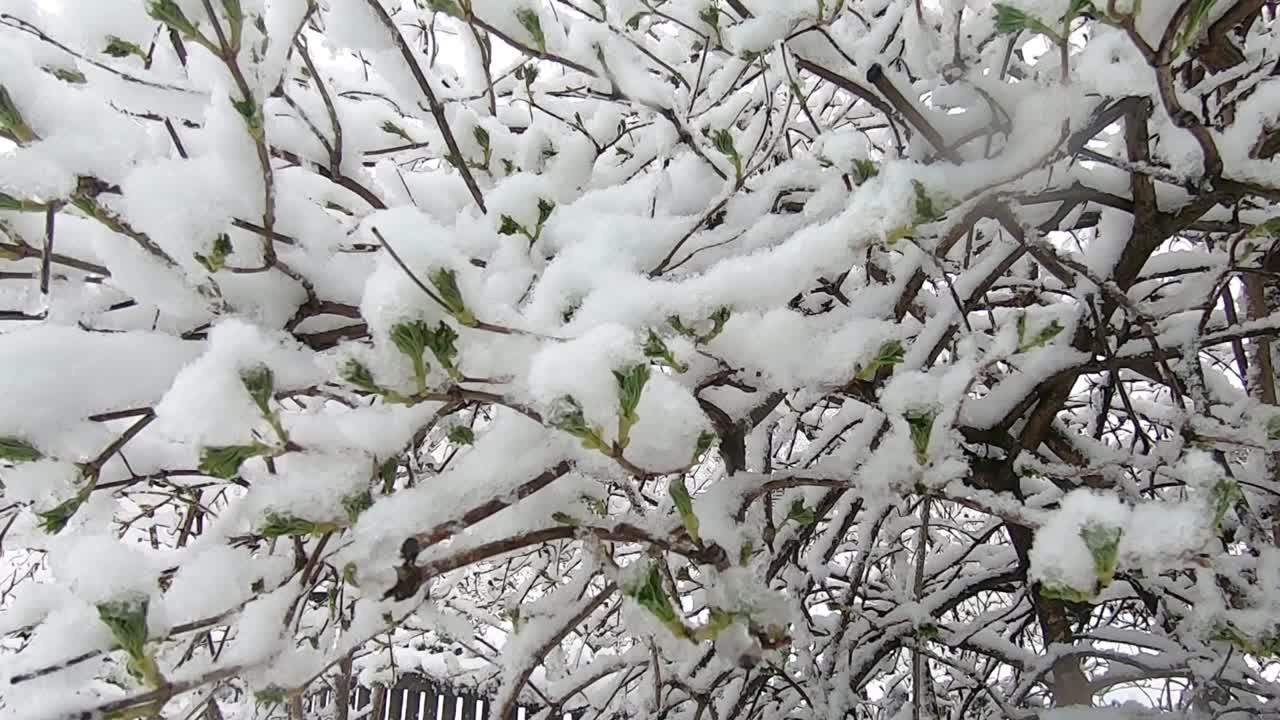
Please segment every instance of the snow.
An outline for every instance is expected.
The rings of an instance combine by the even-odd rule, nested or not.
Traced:
[[[208,346],[202,355],[183,368],[155,409],[161,432],[172,439],[208,446],[251,444],[256,437],[275,442],[260,411],[244,387],[240,374],[259,366],[266,366],[274,373],[276,390],[307,386],[317,381],[322,375],[310,352],[300,347],[292,338],[240,320],[227,320],[216,325],[209,333]]]
[[[640,419],[630,432],[630,443],[627,450],[627,458],[643,467],[661,470],[680,468],[688,464],[693,454],[694,446],[689,440],[711,429],[696,400],[685,386],[668,374],[653,373],[646,384],[636,413]]]
[[[81,471],[74,463],[49,459],[17,465],[0,472],[0,480],[3,480],[5,492],[4,497],[11,502],[26,503],[38,503],[44,506],[51,507],[74,496],[78,490],[82,480]]]
[[[618,411],[618,388],[613,372],[643,361],[637,339],[631,330],[619,325],[602,325],[565,343],[548,343],[531,359],[528,371],[528,391],[535,402],[549,411],[563,396],[571,396],[582,405],[584,415],[589,422],[609,427]]]
[[[1087,528],[1095,527],[1119,531],[1118,558],[1120,568],[1143,568],[1154,569],[1178,567],[1185,553],[1202,550],[1213,535],[1211,511],[1202,503],[1152,501],[1130,506],[1113,497],[1086,490],[1076,490],[1064,496],[1059,507],[1037,531],[1031,554],[1032,575],[1041,581],[1089,592],[1097,580],[1093,554],[1081,533]]]
[[[52,545],[48,559],[53,575],[80,599],[91,605],[150,597],[156,587],[156,580],[159,570],[157,559],[144,551],[137,544],[124,542],[107,534],[82,533],[61,538]],[[128,572],[120,572],[127,567]]]
[[[1174,27],[1176,99],[1212,127],[1224,177],[1204,178],[1201,146],[1167,115],[1154,72],[1128,33],[1099,6],[1073,23],[1066,64],[1046,32],[999,33],[991,0],[738,1],[378,0],[409,49],[407,58],[366,1],[258,0],[212,3],[225,32],[237,4],[245,16],[236,53],[213,52],[189,36],[178,50],[144,3],[0,0],[0,62],[7,105],[1,109],[0,288],[0,717],[50,717],[148,693],[95,610],[104,601],[148,599],[146,646],[178,693],[164,714],[199,712],[212,691],[226,720],[263,716],[256,690],[316,691],[349,652],[358,682],[390,681],[407,669],[573,711],[688,717],[911,716],[910,650],[928,647],[938,715],[1084,717],[1143,713],[1103,704],[1120,698],[1185,707],[1184,677],[1144,679],[1097,693],[1093,709],[1053,708],[1052,652],[1139,653],[1152,667],[1216,678],[1206,713],[1269,712],[1280,692],[1261,657],[1274,643],[1280,556],[1272,545],[1273,409],[1262,400],[1255,352],[1278,325],[1243,287],[1269,246],[1275,164],[1257,149],[1274,124],[1277,90],[1265,71],[1278,37],[1265,21],[1231,37],[1245,62],[1201,77]],[[1120,98],[1150,99],[1147,152],[1164,233],[1133,284],[1115,272],[1150,229],[1135,224],[1122,117],[1086,143],[1115,164],[1068,152],[1062,144]],[[662,592],[689,629],[705,627],[712,609],[734,613],[714,640],[674,634],[644,602],[612,595],[586,621],[563,627],[610,581],[628,589],[649,568],[662,568]],[[1034,585],[1108,606],[1073,619],[1076,638],[1051,637],[1023,611]],[[457,334],[419,382],[392,329],[416,321]],[[1175,7],[1148,1],[1133,20],[1140,36],[1157,46]],[[618,372],[649,372],[624,443]],[[1187,229],[1169,225],[1199,197],[1186,183],[1231,191]],[[1057,31],[1070,0],[1006,0]],[[209,448],[250,445],[258,454],[231,471],[209,465]],[[209,42],[217,42],[204,2],[174,0]],[[563,427],[569,400],[581,408],[590,448]],[[59,533],[42,529],[40,516],[59,506],[76,511]],[[42,289],[47,202],[55,203],[47,289]],[[1095,683],[1121,676],[1106,657],[1083,666]],[[109,35],[135,43],[148,58],[106,53]],[[271,393],[254,398],[244,376],[267,368]],[[266,199],[257,142],[268,148],[273,195]],[[775,676],[758,702],[747,694],[764,667]],[[417,64],[441,106],[432,109],[412,71]],[[1166,367],[1187,387],[1178,398],[1164,384]],[[242,80],[257,105],[237,109]],[[89,651],[88,659],[21,679]],[[1229,324],[1223,287],[1240,317]]]
[[[362,2],[335,3],[326,13],[327,21],[334,26],[333,32],[326,39],[336,47],[376,51],[393,49],[393,42],[387,30],[366,3]]]
[[[764,313],[745,312],[732,315],[722,334],[711,343],[712,351],[739,358],[746,370],[765,376],[773,386],[786,388],[805,387],[816,388],[827,382],[851,378],[859,368],[871,362],[883,344],[899,337],[893,323],[861,318],[843,318],[836,314],[806,318],[788,309],[777,309]],[[760,342],[761,336],[770,338],[768,345]]]
[[[250,554],[246,551],[218,545],[210,545],[189,551],[164,596],[164,607],[169,620],[176,624],[201,620],[218,615],[246,601],[252,596],[251,585],[255,579]]]
[[[183,341],[163,333],[134,332],[127,335],[91,333],[69,327],[37,326],[0,334],[0,366],[8,370],[0,376],[0,395],[5,398],[4,412],[0,412],[0,436],[24,438],[46,453],[77,460],[87,459],[109,440],[110,432],[87,419],[94,414],[145,406],[159,399],[182,365],[199,351],[200,343]]]

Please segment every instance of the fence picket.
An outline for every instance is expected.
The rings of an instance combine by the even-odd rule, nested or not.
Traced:
[[[376,718],[371,713],[363,720],[509,720],[493,716],[490,699],[470,689],[451,687],[418,674],[402,674],[394,686],[377,685],[376,691],[364,686],[356,685],[353,679],[347,702],[351,712],[359,712],[380,699],[381,711]],[[339,701],[331,688],[325,688],[304,697],[305,714],[310,717],[332,717],[337,712],[328,706]],[[536,707],[517,706],[512,720],[527,720],[533,717]],[[547,720],[582,720],[584,715],[564,712],[558,716]]]

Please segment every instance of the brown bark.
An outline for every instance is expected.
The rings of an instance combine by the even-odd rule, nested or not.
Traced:
[[[339,663],[338,667],[339,671],[335,683],[334,700],[336,704],[335,709],[335,720],[348,720],[351,703],[352,654],[347,654]]]

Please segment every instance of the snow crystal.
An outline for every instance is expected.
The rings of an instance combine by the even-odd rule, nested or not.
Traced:
[[[169,385],[179,368],[199,351],[200,343],[183,341],[167,334],[138,331],[125,334],[92,333],[72,328],[46,325],[0,333],[0,366],[7,369],[0,377],[0,397],[5,398],[5,411],[0,413],[0,436],[24,438],[48,454],[76,460],[89,459],[110,441],[111,433],[101,425],[86,420],[93,414],[139,407],[155,402]]]
[[[74,592],[77,597],[92,605],[108,602],[147,598],[157,591],[158,561],[137,545],[106,534],[98,535],[82,533],[59,538],[50,546],[49,563],[55,577]]]
[[[257,436],[269,443],[277,440],[264,429],[266,422],[245,387],[240,374],[259,366],[266,366],[274,373],[276,391],[294,387],[304,387],[320,381],[324,376],[310,353],[284,334],[267,330],[240,320],[227,320],[218,324],[210,331],[207,351],[178,374],[169,390],[156,407],[158,426],[168,437],[203,445],[250,445]]]
[[[239,605],[252,596],[251,585],[256,578],[250,555],[246,551],[218,545],[210,545],[188,552],[163,597],[168,619],[175,624],[205,619],[219,614]]]

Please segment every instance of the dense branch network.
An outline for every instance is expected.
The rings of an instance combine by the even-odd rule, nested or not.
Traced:
[[[11,0],[0,11],[0,396],[0,534],[4,563],[0,708],[19,716],[75,714],[302,718],[307,694],[419,672],[488,693],[497,712],[608,718],[1034,718],[1067,706],[1133,705],[1217,717],[1280,717],[1277,543],[1280,538],[1280,425],[1273,346],[1280,324],[1276,161],[1280,143],[1276,7],[1262,0],[1097,1],[759,0],[370,0],[65,2],[58,8]]]

